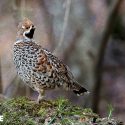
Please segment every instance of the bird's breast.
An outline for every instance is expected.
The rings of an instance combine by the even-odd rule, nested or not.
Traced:
[[[34,49],[32,49],[32,46],[25,45],[25,46],[21,44],[17,45],[14,45],[14,63],[16,67],[18,73],[23,80],[23,81],[28,82],[26,81],[30,81],[31,77],[31,69],[33,68],[36,58],[35,54],[36,54]]]

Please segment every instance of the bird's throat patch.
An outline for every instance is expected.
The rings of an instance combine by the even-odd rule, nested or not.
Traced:
[[[36,29],[32,28],[29,33],[25,33],[25,36],[31,39],[33,38],[34,32],[34,30]]]

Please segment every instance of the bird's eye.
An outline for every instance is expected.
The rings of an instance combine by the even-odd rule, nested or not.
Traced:
[[[26,29],[29,29],[29,27],[26,27]]]

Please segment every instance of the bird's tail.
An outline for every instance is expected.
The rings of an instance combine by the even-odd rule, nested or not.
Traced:
[[[80,85],[76,82],[74,83],[73,92],[78,96],[82,95],[86,93],[89,94],[89,91]]]

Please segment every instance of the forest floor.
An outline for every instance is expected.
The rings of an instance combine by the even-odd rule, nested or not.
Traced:
[[[58,99],[54,101],[50,101],[44,100],[39,104],[36,103],[36,102],[25,97],[17,97],[19,98],[5,99],[0,99],[0,112],[2,116],[3,114],[3,122],[0,122],[0,125],[123,125],[123,123],[119,121],[115,118],[112,118],[111,113],[108,117],[104,118],[100,118],[97,114],[93,113],[91,109],[87,108],[83,108],[76,106],[72,105],[69,101],[62,98]]]

